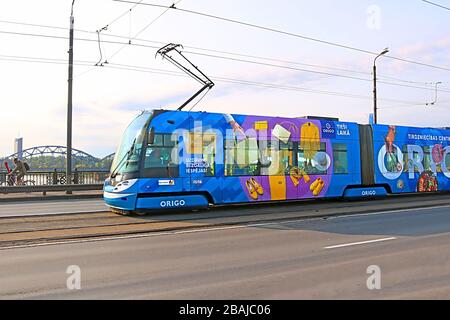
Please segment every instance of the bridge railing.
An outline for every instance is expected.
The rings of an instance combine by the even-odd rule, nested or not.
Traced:
[[[67,180],[65,171],[52,170],[54,171],[30,171],[25,175],[24,180],[26,186],[46,186],[65,185]],[[71,184],[78,185],[102,185],[109,174],[109,171],[105,170],[74,170],[72,173]],[[7,171],[0,171],[0,186],[8,186],[7,181]]]

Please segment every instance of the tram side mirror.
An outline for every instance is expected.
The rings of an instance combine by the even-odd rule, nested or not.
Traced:
[[[152,127],[149,132],[148,140],[148,144],[151,145],[155,144],[154,143],[155,137],[155,131],[153,127]]]

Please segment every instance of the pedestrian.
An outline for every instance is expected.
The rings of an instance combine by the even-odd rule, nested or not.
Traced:
[[[27,174],[27,169],[29,169],[28,165],[27,165],[22,161],[17,158],[14,158],[13,160],[14,166],[15,166],[13,170],[8,173],[8,178],[10,178],[14,175],[16,175],[16,183],[17,185],[21,185],[23,180],[22,181],[23,177]]]

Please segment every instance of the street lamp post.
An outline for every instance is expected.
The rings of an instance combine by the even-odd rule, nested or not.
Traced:
[[[68,83],[68,92],[67,115],[67,135],[66,158],[66,183],[67,185],[71,184],[72,168],[72,97],[73,75],[73,56],[74,26],[74,22],[73,9],[75,0],[73,0],[72,3],[70,21],[70,28],[69,51]],[[72,191],[66,190],[67,195]]]
[[[389,48],[385,48],[379,55],[378,54],[374,60],[373,69],[373,87],[374,107],[374,124],[377,124],[377,88],[376,65],[376,60],[381,56],[389,52]]]

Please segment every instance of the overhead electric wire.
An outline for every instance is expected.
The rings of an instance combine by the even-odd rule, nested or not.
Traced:
[[[129,9],[120,15],[108,24],[99,30],[96,31],[98,36],[98,43],[100,55],[100,59],[94,66],[94,67],[81,73],[74,76],[76,78],[86,74],[94,70],[98,66],[102,67],[110,62],[107,60],[101,62],[103,56],[102,53],[101,47],[100,32],[108,30],[110,26],[128,13],[130,13],[130,22],[129,33],[130,31],[129,37],[119,36],[115,37],[126,38],[128,41],[128,43],[123,43],[121,47],[110,56],[109,59],[110,60],[123,50],[127,45],[132,45],[132,41],[160,18],[170,9],[167,9],[161,14],[153,20],[142,29],[133,37],[131,37],[131,11],[144,0],[140,0],[140,1],[136,3]],[[83,32],[92,33],[92,32],[84,30],[77,30]],[[111,36],[113,35],[105,34],[105,36]],[[183,0],[178,0],[177,4],[178,3]]]
[[[223,54],[268,61],[305,66],[316,68],[333,70],[346,72],[351,73],[368,75],[372,75],[372,73],[363,71],[331,66],[326,66],[314,64],[301,63],[301,62],[269,57],[266,57],[255,55],[244,54],[235,52],[225,51],[185,45],[184,48],[216,53],[221,53]],[[21,22],[13,21],[8,21],[0,20],[0,23],[10,23],[20,25],[40,27],[57,29],[68,30],[68,28],[64,27],[51,26],[39,24],[33,24]],[[384,78],[394,80],[400,82],[410,83],[417,84],[425,84],[425,82],[421,82],[401,79],[386,75],[378,75],[378,78]],[[135,37],[134,40],[137,41],[157,44],[160,45],[164,45],[168,42],[157,41],[139,38]],[[106,37],[110,37],[128,40],[130,38],[125,36],[108,33],[102,34]],[[92,34],[96,34],[97,32],[79,29],[75,29],[75,31],[85,33]],[[219,57],[223,59],[227,57]],[[152,48],[158,48],[156,47],[149,47]],[[193,54],[199,54],[198,52]]]
[[[425,107],[427,106],[426,103],[423,103],[419,104],[411,104],[397,105],[385,107],[379,107],[376,109],[391,109],[402,108],[419,107]]]
[[[287,86],[244,80],[234,79],[219,77],[210,77],[219,82],[239,84],[269,89],[275,89],[300,92],[335,96],[347,98],[354,98],[358,99],[371,100],[372,98],[367,96],[344,93],[339,92],[316,90],[291,86]],[[182,77],[186,78],[188,76],[182,73],[165,70],[145,70],[150,69],[136,66],[131,66],[111,64],[109,65],[105,65],[105,67],[113,69],[139,72],[163,75]],[[22,59],[24,58],[4,58],[0,55],[0,60],[23,62],[42,63],[65,65],[67,62],[61,58],[60,61],[38,61],[38,58]],[[424,105],[423,103],[419,104],[412,102],[407,102],[400,100],[384,98],[379,98],[380,101],[398,102],[413,105]],[[86,62],[74,62],[75,65],[88,67],[92,65],[92,61]],[[48,60],[58,60],[56,59],[45,59]],[[198,104],[202,98],[195,104]],[[384,110],[388,108],[380,108]]]
[[[133,40],[141,34],[157,21],[164,15],[172,8],[180,2],[183,0],[179,0],[175,2],[160,14],[144,27],[139,31],[132,37],[129,38],[128,46],[129,45],[131,45]],[[126,46],[126,44],[121,47],[109,57],[110,60],[123,50]],[[142,0],[140,2],[136,3],[136,5],[141,4]]]
[[[257,59],[283,63],[299,65],[317,68],[321,68],[346,72],[360,74],[372,74],[369,72],[367,72],[349,69],[337,67],[303,63],[296,61],[291,61],[287,60],[261,56],[238,53],[234,52],[211,49],[193,46],[183,45],[184,48],[189,49],[199,50],[209,52],[226,54],[227,55],[231,55]],[[166,45],[168,42],[157,41],[139,38],[134,38],[135,41],[145,42],[152,43],[160,45]],[[119,35],[109,33],[104,35],[108,37],[112,37],[124,39],[128,39],[127,37]]]
[[[291,61],[283,59],[267,57],[239,53],[227,51],[212,49],[205,48],[193,46],[183,45],[184,48],[204,51],[216,53],[222,53],[222,54],[238,56],[276,62],[306,66],[310,67],[327,69],[340,71],[359,74],[372,74],[369,72],[367,72],[349,69],[337,67],[330,66],[326,66],[314,64],[303,63],[296,61]],[[160,45],[166,45],[168,42],[157,41],[139,38],[136,38],[133,40],[143,42],[154,43]],[[111,34],[105,34],[105,36],[121,38],[123,39],[127,37],[124,36]]]
[[[46,25],[40,24],[30,23],[19,21],[4,20],[0,20],[0,23],[10,24],[23,26],[34,27],[52,29],[67,31],[71,29],[69,27],[65,27],[50,25]],[[91,34],[95,34],[98,32],[96,31],[91,31],[82,29],[74,28],[74,31],[79,32]],[[121,38],[125,38],[124,36],[120,36]]]
[[[272,64],[248,60],[226,57],[219,56],[196,52],[189,51],[185,51],[185,52],[198,55],[229,60],[237,61],[254,64],[273,67],[281,68],[285,69],[329,76],[338,77],[362,81],[370,82],[373,80],[363,78],[345,75],[336,74],[305,69],[286,66]],[[60,39],[69,39],[64,36],[59,36],[44,34],[27,33],[19,32],[4,31],[0,30],[0,33],[16,35],[29,36]],[[388,85],[404,87],[425,90],[429,90],[429,88],[395,83],[380,80],[377,82]],[[159,47],[139,44],[133,43],[132,46],[144,47],[146,48],[159,49]],[[74,40],[79,41],[98,42],[98,40],[83,38],[74,38]],[[123,45],[126,43],[114,41],[104,40],[102,41],[105,43],[121,45]],[[450,90],[438,89],[438,92],[450,92]],[[81,74],[76,76],[79,77]]]
[[[239,84],[263,88],[284,90],[334,96],[358,99],[371,100],[372,97],[343,92],[329,91],[305,88],[294,86],[276,84],[239,79],[230,78],[226,77],[214,76],[210,79],[221,82]],[[182,77],[188,77],[186,74],[174,71],[137,66],[117,64],[112,63],[104,66],[108,68],[154,74]],[[11,56],[0,55],[0,60],[40,63],[47,63],[63,65],[67,63],[64,59],[55,59],[31,57]],[[417,102],[406,101],[388,98],[379,98],[380,101],[384,101],[407,104],[417,104]],[[75,61],[74,64],[87,67],[92,65],[93,61]]]
[[[384,75],[377,75],[377,78],[383,78],[396,81],[399,82],[415,84],[417,84],[425,86],[427,85],[427,82],[424,82],[409,80],[402,79],[395,77]]]
[[[422,0],[423,2],[439,7],[450,11],[450,7],[447,7],[440,4],[425,0]]]
[[[329,41],[323,40],[316,38],[282,30],[264,26],[236,20],[215,15],[209,14],[202,12],[190,10],[186,9],[166,6],[162,5],[140,2],[139,5],[144,5],[156,7],[165,8],[171,9],[187,13],[206,17],[246,26],[272,32],[294,37],[319,43],[359,52],[376,56],[380,53],[351,46]],[[447,71],[450,71],[450,67],[443,67],[407,59],[393,56],[391,55],[384,55],[384,57],[396,60],[414,64]],[[112,1],[127,3],[135,3],[137,2],[125,0],[114,0]]]
[[[110,22],[106,24],[103,28],[106,30],[107,29],[114,23],[119,20],[124,16],[133,10],[136,6],[140,4],[143,0],[141,0],[135,4],[124,12],[118,16]]]
[[[362,81],[371,82],[374,80],[372,79],[368,79],[352,76],[337,74],[306,69],[286,66],[272,64],[248,60],[220,56],[201,53],[189,51],[184,51],[184,52],[196,55],[198,55],[235,61],[272,67],[287,69],[295,71],[299,71],[318,74],[336,77],[338,77]],[[428,88],[409,85],[400,84],[384,81],[379,80],[376,82],[390,85],[399,86],[419,89],[428,90]],[[446,89],[441,91],[446,92]]]
[[[210,49],[200,47],[190,46],[183,46],[184,48],[217,53],[256,59],[297,65],[306,66],[314,68],[326,69],[339,71],[358,74],[368,75],[372,75],[372,73],[363,71],[331,66],[326,66],[314,64],[304,63],[296,61],[293,61],[276,58],[266,57],[256,55],[252,55],[220,50]],[[425,82],[421,82],[401,79],[394,77],[386,75],[378,75],[377,78],[384,78],[389,79],[400,82],[408,83],[425,85]],[[161,45],[167,44],[167,42],[157,41],[136,38],[133,40],[144,42],[153,43]],[[111,34],[105,34],[105,36],[121,38],[123,39],[127,37],[124,36],[117,35]],[[232,58],[220,56],[209,55],[209,57],[232,60]],[[198,52],[186,51],[184,52],[200,55],[207,55]],[[248,61],[241,60],[241,62],[246,62]],[[329,75],[334,76],[333,73]]]

